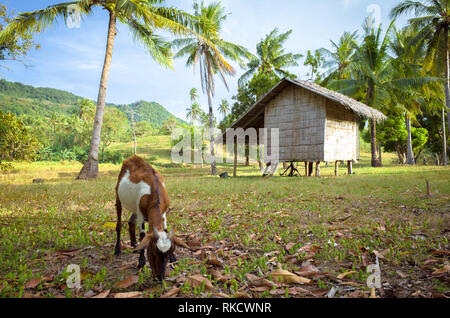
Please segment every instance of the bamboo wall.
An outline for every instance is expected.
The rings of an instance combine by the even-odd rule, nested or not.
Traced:
[[[268,104],[265,109],[265,128],[280,128],[280,161],[292,161],[296,162],[305,161],[323,161],[324,153],[325,115],[325,105],[322,97],[302,88],[290,86],[286,88],[272,100]]]
[[[347,161],[357,159],[357,124],[356,117],[353,112],[319,95],[300,87],[288,86],[271,100],[265,108],[265,128],[279,128],[280,156],[280,162],[298,162],[307,161],[311,162],[326,161],[330,162],[340,160]],[[270,148],[270,132],[267,137],[268,144]]]
[[[357,148],[358,125],[356,115],[351,111],[333,102],[326,100],[326,110],[327,118],[326,125],[325,152],[324,161],[328,161],[331,162],[339,160],[346,161],[358,159]]]

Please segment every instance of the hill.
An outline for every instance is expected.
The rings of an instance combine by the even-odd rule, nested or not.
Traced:
[[[10,82],[2,79],[0,82],[0,110],[4,112],[10,112],[19,115],[33,115],[46,117],[50,117],[53,113],[60,114],[72,114],[78,107],[78,101],[83,98],[66,91],[50,88],[35,87],[16,82]],[[115,107],[124,112],[130,121],[132,109],[135,113],[135,118],[136,122],[147,121],[156,128],[160,128],[165,121],[173,115],[169,112],[161,104],[154,102],[141,101],[126,105],[119,105],[108,103],[108,106]],[[181,123],[185,122],[180,119],[177,120]]]

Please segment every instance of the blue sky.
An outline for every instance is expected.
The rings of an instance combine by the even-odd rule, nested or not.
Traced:
[[[391,8],[400,0],[221,0],[225,7],[231,14],[224,25],[223,38],[246,47],[255,54],[257,42],[276,27],[282,32],[292,29],[292,33],[286,44],[287,51],[305,54],[307,51],[329,46],[330,39],[337,41],[344,31],[360,30],[364,19],[372,12],[379,12],[381,23],[386,27],[390,22],[388,16]],[[98,92],[99,82],[104,56],[108,18],[106,13],[100,9],[83,21],[80,28],[67,28],[63,21],[36,37],[36,42],[41,45],[41,49],[32,51],[26,59],[27,67],[17,63],[8,63],[8,71],[2,69],[0,76],[10,81],[16,81],[39,87],[49,87],[66,90],[78,95],[96,100]],[[175,71],[163,68],[156,64],[139,44],[134,43],[126,27],[121,25],[116,39],[107,97],[107,101],[113,103],[130,103],[140,100],[155,101],[163,105],[172,113],[181,118],[185,118],[185,110],[189,105],[189,90],[194,87],[201,91],[199,74],[192,69],[186,69],[183,58],[175,61]],[[45,0],[0,0],[15,12],[32,11],[63,1]],[[228,79],[230,90],[228,91],[217,77],[216,88],[215,107],[223,99],[231,100],[237,89],[237,81],[243,71],[236,65],[237,75]],[[191,11],[192,0],[169,0],[166,2],[186,11]],[[305,78],[307,70],[302,66],[289,70],[301,78]],[[203,109],[207,110],[207,100],[202,94],[200,101]],[[405,23],[405,19],[400,19],[397,24],[401,25]]]

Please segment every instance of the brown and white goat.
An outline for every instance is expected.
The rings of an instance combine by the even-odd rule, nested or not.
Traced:
[[[121,252],[121,240],[120,242],[122,206],[132,213],[128,223],[131,243],[140,253],[138,269],[144,267],[145,263],[145,250],[147,247],[147,256],[154,277],[164,280],[165,271],[168,260],[173,261],[175,258],[173,254],[175,249],[173,237],[173,231],[167,233],[166,213],[170,210],[170,199],[166,189],[163,177],[150,165],[137,155],[123,161],[122,168],[119,175],[116,190],[116,200],[117,222],[116,228],[117,238],[115,253],[118,256]],[[135,232],[136,224],[140,230],[140,243],[137,247]],[[146,220],[149,224],[149,233],[145,235],[145,224]]]

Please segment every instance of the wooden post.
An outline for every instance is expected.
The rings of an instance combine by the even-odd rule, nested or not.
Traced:
[[[305,162],[305,176],[308,176],[308,162]]]
[[[338,176],[339,174],[339,161],[336,161],[335,164],[335,176]]]
[[[312,176],[314,168],[314,162],[309,162],[308,175],[310,177]]]
[[[237,177],[237,151],[238,153],[237,148],[237,139],[234,145],[234,164],[233,173],[233,177]]]
[[[316,177],[320,177],[320,163],[321,165],[320,161],[316,163],[316,168],[315,175]]]
[[[352,163],[354,163],[350,160],[347,165],[348,165],[348,175],[353,175],[353,170]]]

